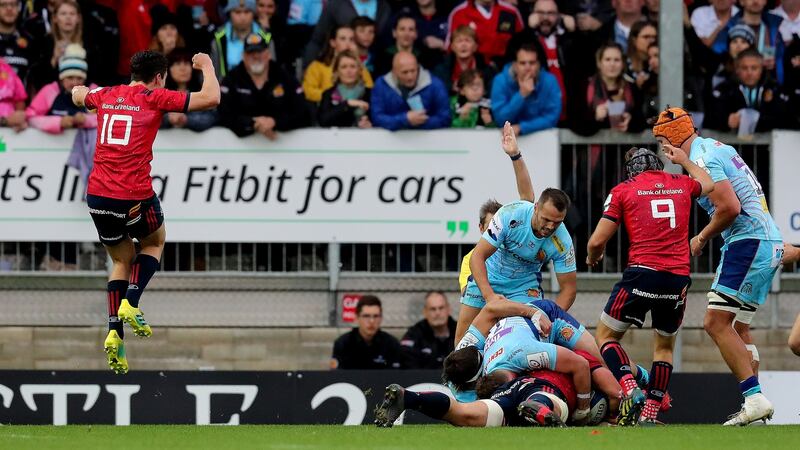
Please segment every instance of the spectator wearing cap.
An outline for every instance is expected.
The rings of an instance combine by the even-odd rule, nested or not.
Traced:
[[[150,43],[149,49],[163,54],[168,57],[171,52],[177,48],[183,48],[187,46],[184,37],[179,33],[178,26],[178,17],[162,5],[156,5],[151,10],[152,21],[151,30],[152,39]]]
[[[310,102],[315,103],[319,103],[322,98],[323,92],[334,86],[332,64],[335,57],[340,53],[347,50],[355,52],[356,48],[354,37],[354,30],[348,25],[342,25],[335,29],[325,49],[318,59],[314,61],[307,67],[303,78],[302,85],[305,97]],[[361,79],[363,80],[365,87],[371,89],[374,83],[369,71],[362,67]]]
[[[316,58],[332,30],[341,25],[350,24],[357,16],[367,16],[375,22],[376,34],[379,42],[386,36],[391,25],[391,9],[389,3],[385,0],[329,0],[324,3],[324,7],[305,51],[304,64],[308,65]]]
[[[434,129],[450,127],[449,99],[444,84],[425,69],[420,67],[415,56],[410,52],[401,51],[394,56],[392,71],[379,78],[373,91],[370,110],[373,125],[394,131],[404,129]]]
[[[32,39],[25,33],[18,29],[17,24],[21,8],[21,4],[19,0],[0,0],[0,54],[5,60],[7,64],[11,66],[22,81],[25,82],[30,67],[34,58],[34,52],[32,48]]]
[[[450,316],[450,306],[444,293],[440,291],[432,291],[426,294],[423,310],[423,319],[409,328],[400,341],[403,369],[423,369],[442,370],[444,359],[454,350],[455,344],[454,340],[457,322]]]
[[[484,91],[490,92],[491,82],[495,74],[494,70],[477,51],[478,45],[475,31],[467,25],[463,25],[453,32],[450,41],[450,52],[439,65],[437,65],[433,72],[445,85],[450,95],[459,93],[458,81],[464,71],[472,69],[479,71],[484,84]]]
[[[707,128],[736,132],[741,124],[741,109],[752,109],[760,112],[755,132],[765,132],[782,127],[787,122],[788,110],[788,97],[782,94],[773,80],[766,76],[763,64],[763,58],[755,48],[750,48],[739,53],[735,60],[735,77],[722,83],[713,90],[704,123]]]
[[[224,10],[230,19],[214,34],[214,39],[211,44],[211,56],[219,79],[227,76],[228,72],[242,62],[246,38],[251,34],[259,35],[268,48],[271,41],[271,35],[263,30],[255,21],[256,7],[255,0],[230,0]]]
[[[74,0],[63,0],[56,5],[53,11],[51,33],[44,38],[40,45],[41,56],[32,64],[27,81],[29,91],[34,94],[46,84],[58,79],[58,63],[66,47],[71,44],[78,44],[87,49],[87,61],[91,62],[90,67],[94,65],[96,52],[91,51],[84,45],[83,20],[79,4]]]
[[[711,48],[720,55],[725,52],[729,32],[734,26],[742,24],[749,26],[753,31],[756,37],[754,47],[762,55],[765,68],[780,85],[783,81],[783,73],[785,45],[780,33],[780,25],[783,19],[779,16],[766,11],[766,0],[741,0],[741,10],[729,20],[725,30],[719,33]]]
[[[6,63],[4,59],[0,56],[0,127],[9,127],[15,129],[15,131],[21,131],[27,127],[27,122],[25,114],[25,102],[27,98],[27,94],[23,84],[10,65]]]
[[[491,99],[492,111],[496,124],[500,126],[507,121],[511,122],[517,136],[555,127],[559,119],[561,111],[561,92],[555,77],[542,67],[543,53],[536,41],[530,43],[522,44],[516,52],[514,62],[507,64],[493,81]]]
[[[97,128],[96,114],[87,112],[86,107],[76,107],[72,101],[72,88],[86,83],[88,69],[85,50],[78,44],[68,45],[59,61],[59,80],[46,85],[38,92],[27,109],[26,114],[29,124],[33,127],[49,133],[58,134],[69,128]],[[91,83],[90,88],[97,87]]]
[[[260,34],[252,33],[244,39],[244,53],[242,62],[230,71],[221,84],[222,97],[219,112],[222,124],[232,130],[236,135],[241,137],[257,133],[261,134],[272,140],[277,138],[277,131],[287,131],[307,126],[310,122],[305,100],[296,80],[278,65],[271,63],[268,43]]]
[[[363,295],[356,305],[357,326],[334,341],[332,356],[330,363],[330,369],[349,370],[400,369],[401,365],[400,345],[396,338],[380,329],[382,321],[382,305],[380,299],[373,295]]]
[[[192,70],[192,54],[184,48],[177,48],[168,55],[168,75],[165,88],[183,92],[196,92],[200,90],[201,84],[197,72]],[[217,110],[204,110],[206,111],[174,112],[166,113],[163,118],[161,128],[183,128],[198,132],[207,130],[215,125],[218,120]]]
[[[709,5],[700,6],[694,9],[691,15],[691,24],[697,36],[706,46],[711,47],[720,32],[726,29],[728,21],[739,12],[739,8],[735,4],[735,0],[710,0]]]
[[[467,0],[454,8],[449,17],[446,46],[449,47],[453,31],[465,24],[475,29],[479,46],[477,51],[485,57],[487,63],[500,59],[505,56],[507,47],[514,33],[522,32],[524,26],[522,18],[518,10],[511,4],[496,0]]]
[[[743,24],[732,27],[727,33],[728,41],[726,52],[720,55],[712,54],[709,59],[713,58],[715,67],[707,84],[709,88],[707,92],[717,88],[719,85],[728,80],[734,78],[735,74],[734,62],[739,53],[753,47],[755,44],[756,35],[750,27]]]

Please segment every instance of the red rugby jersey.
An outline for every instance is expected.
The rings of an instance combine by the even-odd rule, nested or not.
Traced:
[[[448,24],[448,33],[445,47],[449,49],[452,34],[460,25],[468,25],[476,32],[478,44],[478,51],[486,58],[487,62],[496,57],[501,57],[505,54],[506,48],[513,35],[522,31],[524,27],[522,17],[515,6],[502,0],[494,2],[489,13],[476,5],[474,0],[467,0],[454,8],[449,17]]]
[[[690,214],[694,198],[701,194],[702,188],[699,182],[685,175],[652,170],[642,173],[617,185],[612,190],[605,202],[603,217],[618,223],[623,220],[630,243],[628,266],[636,265],[680,275],[690,275],[690,250],[688,240]]]
[[[153,196],[152,179],[150,173],[153,156],[152,145],[162,121],[165,112],[187,112],[190,93],[161,89],[149,90],[143,85],[121,85],[94,89],[84,98],[87,109],[97,109],[98,126],[94,166],[89,178],[87,194],[123,200],[143,200]]]

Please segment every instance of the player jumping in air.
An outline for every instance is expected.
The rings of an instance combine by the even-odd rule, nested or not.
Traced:
[[[668,386],[671,374],[675,337],[682,322],[688,288],[690,284],[690,258],[688,245],[689,223],[692,200],[713,190],[714,185],[708,174],[690,160],[684,151],[665,143],[664,152],[669,159],[685,168],[694,179],[684,175],[675,175],[664,172],[662,163],[654,152],[641,148],[633,148],[627,152],[625,166],[628,179],[613,188],[606,201],[603,215],[588,243],[587,265],[594,266],[602,259],[606,244],[623,222],[630,239],[629,262],[622,279],[614,288],[598,324],[596,335],[604,360],[622,387],[623,400],[620,406],[619,426],[627,426],[642,423],[654,424]],[[648,310],[652,315],[653,327],[656,331],[654,356],[646,398],[633,376],[629,358],[619,342],[631,324],[642,327]]]
[[[88,181],[87,204],[99,236],[113,263],[107,287],[109,333],[104,342],[108,363],[114,372],[124,375],[128,370],[122,321],[128,323],[138,337],[149,337],[152,333],[139,308],[139,300],[150,279],[158,269],[165,240],[164,218],[158,197],[153,192],[150,163],[153,158],[152,145],[165,113],[204,110],[216,107],[220,100],[220,89],[209,55],[198,53],[192,59],[193,68],[203,72],[203,85],[199,92],[187,93],[164,89],[168,66],[166,56],[152,51],[142,51],[131,57],[131,84],[91,89],[84,86],[74,87],[71,98],[76,105],[97,111],[99,124],[93,168]],[[137,254],[132,238],[137,238],[142,250]]]
[[[743,408],[723,425],[743,425],[772,418],[773,405],[763,394],[752,363],[758,360],[758,353],[749,336],[749,325],[758,307],[765,303],[774,275],[780,265],[784,249],[781,235],[768,209],[765,195],[756,177],[734,148],[715,140],[698,136],[690,115],[682,108],[669,108],[660,113],[652,133],[662,145],[669,144],[688,153],[691,160],[710,174],[715,186],[713,192],[697,201],[710,216],[710,223],[689,241],[692,256],[700,255],[707,242],[719,234],[723,235],[722,257],[708,296],[709,303],[704,320],[704,327],[716,344],[730,369],[737,379],[744,398]]]

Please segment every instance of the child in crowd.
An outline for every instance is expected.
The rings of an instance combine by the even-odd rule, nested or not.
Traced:
[[[371,48],[375,40],[376,29],[374,20],[366,16],[358,16],[352,20],[351,25],[355,33],[355,41],[360,60],[363,66],[372,74],[374,74],[374,56]]]
[[[485,97],[485,90],[483,77],[480,71],[473,69],[467,69],[460,74],[457,84],[459,91],[458,95],[451,97],[451,116],[453,117],[451,127],[456,128],[495,127],[491,111],[491,104],[490,99]]]

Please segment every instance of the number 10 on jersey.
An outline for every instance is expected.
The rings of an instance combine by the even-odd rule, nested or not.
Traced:
[[[102,121],[102,125],[100,139],[100,144],[119,145],[128,145],[132,127],[132,116],[124,114],[103,114]],[[120,137],[114,137],[112,132],[115,122],[124,122],[125,126],[124,136]]]

